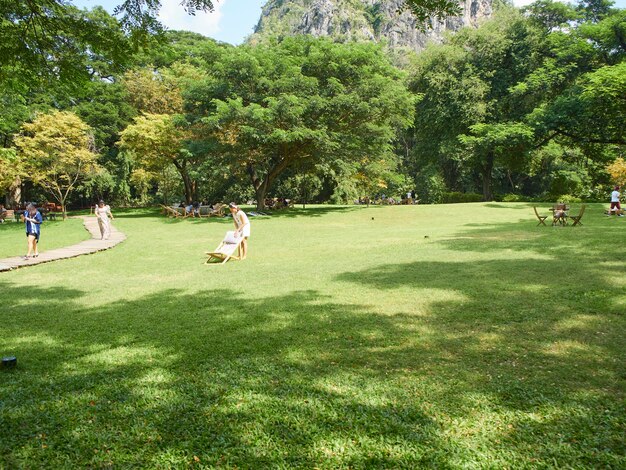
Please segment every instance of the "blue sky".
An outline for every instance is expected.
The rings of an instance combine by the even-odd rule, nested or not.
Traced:
[[[240,44],[252,32],[261,14],[261,8],[268,0],[224,0],[214,1],[215,11],[208,14],[197,14],[193,16],[188,15],[180,5],[180,0],[161,0],[162,6],[160,17],[162,23],[170,29],[194,31],[215,39],[233,44]],[[97,5],[103,6],[107,11],[112,12],[115,6],[120,4],[123,0],[73,0],[75,6],[91,8]]]
[[[194,16],[187,15],[180,5],[180,0],[161,0],[162,4],[160,15],[161,22],[170,29],[194,31],[215,39],[233,44],[240,44],[253,30],[260,16],[262,7],[266,0],[221,0],[215,1],[215,11],[208,14],[198,14]],[[75,0],[74,5],[91,8],[99,4],[112,13],[114,7],[119,4],[122,0]],[[615,6],[626,9],[626,0],[615,0]],[[519,6],[531,3],[535,0],[514,0],[515,4]]]

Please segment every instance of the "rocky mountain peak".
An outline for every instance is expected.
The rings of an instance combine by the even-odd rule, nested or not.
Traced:
[[[433,21],[431,29],[417,22],[410,12],[402,9],[403,0],[268,0],[253,35],[249,39],[252,43],[263,41],[266,37],[305,34],[334,37],[338,39],[357,40],[384,41],[392,50],[405,49],[421,51],[429,41],[440,41],[445,31],[455,31],[464,26],[471,25],[476,26],[481,19],[490,17],[492,12],[492,0],[462,0],[460,4],[463,14],[457,17],[449,17],[442,21]]]

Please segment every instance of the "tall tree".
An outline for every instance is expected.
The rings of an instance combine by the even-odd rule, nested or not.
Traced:
[[[120,146],[125,150],[131,151],[135,157],[136,169],[139,173],[134,176],[134,181],[139,181],[143,184],[150,179],[156,180],[166,170],[169,165],[173,165],[179,173],[183,181],[186,201],[189,203],[197,197],[197,183],[189,176],[190,164],[190,153],[185,146],[185,142],[189,137],[189,133],[176,124],[173,116],[165,114],[146,114],[136,118],[133,124],[129,125],[121,134]]]
[[[24,124],[22,133],[14,139],[26,177],[44,189],[61,205],[64,220],[67,216],[66,211],[66,203],[68,198],[81,182],[85,181],[97,168],[96,155],[93,151],[93,139],[89,127],[77,116],[70,112],[55,112],[40,115],[31,123]]]
[[[413,75],[412,89],[422,94],[423,98],[417,106],[415,133],[418,146],[417,151],[447,160],[461,158],[480,174],[484,200],[492,200],[492,176],[499,155],[504,155],[515,149],[521,151],[520,143],[533,136],[533,130],[522,123],[526,115],[532,108],[531,104],[520,100],[512,94],[512,88],[537,68],[538,31],[517,11],[503,8],[492,20],[485,22],[479,29],[465,28],[448,40],[448,45],[434,46],[433,50],[418,59]],[[462,149],[458,136],[466,135]],[[511,144],[508,148],[504,142],[511,137]]]
[[[397,129],[410,124],[414,99],[404,87],[401,74],[389,62],[379,47],[371,44],[335,44],[328,40],[305,37],[286,38],[270,46],[243,47],[225,56],[207,81],[189,92],[188,99],[193,111],[189,118],[202,122],[207,133],[222,144],[222,153],[232,172],[247,175],[255,191],[258,208],[263,209],[265,196],[279,176],[290,166],[318,163],[327,159],[357,160],[366,157],[383,157],[391,152],[391,142]]]

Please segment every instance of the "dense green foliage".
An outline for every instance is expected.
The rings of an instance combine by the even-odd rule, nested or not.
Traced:
[[[623,235],[625,219],[603,217],[599,204],[588,208],[584,227],[538,228],[530,205],[481,203],[445,206],[362,207],[316,206],[253,220],[248,260],[220,266],[203,266],[203,251],[214,248],[233,221],[213,219],[173,221],[148,211],[116,212],[115,226],[129,235],[125,242],[106,252],[2,274],[0,280],[3,302],[0,312],[0,352],[18,356],[18,370],[0,373],[0,468],[59,468],[70,467],[236,468],[624,468],[625,391],[626,259],[613,243]],[[43,226],[42,247],[53,242],[53,226]],[[9,227],[0,225],[0,248],[10,244]],[[349,234],[350,243],[337,243],[342,234]]]
[[[609,182],[604,166],[622,154],[626,140],[625,125],[626,101],[624,97],[626,45],[623,40],[626,23],[625,11],[610,8],[610,4],[583,3],[576,9],[569,5],[543,0],[521,11],[501,8],[494,18],[477,29],[465,29],[439,46],[433,46],[418,57],[412,69],[411,89],[424,96],[417,108],[415,131],[411,135],[413,158],[408,159],[409,167],[418,173],[431,174],[433,164],[449,188],[462,191],[481,189],[485,200],[491,199],[495,190],[500,193],[521,193],[527,197],[542,196],[553,199],[570,192],[579,197],[595,198],[604,196]]]
[[[289,169],[297,167],[301,173],[322,166],[338,170],[343,162],[343,178],[350,178],[366,159],[394,160],[391,144],[396,130],[408,127],[412,120],[413,99],[400,80],[400,74],[392,67],[380,48],[371,44],[337,44],[330,41],[300,37],[287,39],[271,46],[260,45],[240,49],[220,62],[204,83],[189,91],[190,108],[201,122],[199,133],[213,138],[219,145],[217,164],[224,164],[230,173],[250,179],[259,208],[274,183]],[[345,174],[349,167],[353,169],[352,174]],[[215,98],[208,103],[207,96]]]
[[[189,32],[166,32],[150,47],[141,47],[136,32],[150,33],[158,2],[139,0],[124,3],[117,19],[100,9],[78,11],[68,2],[50,2],[50,7],[35,9],[47,28],[62,27],[69,37],[57,42],[33,29],[45,42],[36,47],[12,29],[38,2],[4,4],[6,42],[0,65],[0,142],[0,188],[11,202],[23,188],[23,199],[45,199],[41,186],[13,164],[16,157],[14,137],[39,114],[59,110],[75,112],[91,128],[100,170],[78,186],[70,201],[80,203],[102,197],[123,205],[184,200],[256,200],[262,208],[265,196],[341,203],[384,194],[397,198],[415,187],[422,203],[461,200],[449,193],[481,193],[484,200],[505,198],[512,200],[575,198],[589,200],[604,199],[610,185],[618,182],[607,169],[623,154],[626,142],[625,53],[626,13],[607,1],[581,2],[575,5],[541,0],[521,10],[499,5],[494,18],[464,29],[420,53],[403,72],[393,67],[383,48],[369,44],[302,37],[266,38],[262,43],[231,47]],[[352,2],[372,22],[376,22],[376,9]],[[208,7],[207,2],[186,2],[191,9]],[[40,51],[29,58],[17,50]],[[153,147],[149,139],[158,139],[160,148]],[[46,51],[55,44],[66,49]]]

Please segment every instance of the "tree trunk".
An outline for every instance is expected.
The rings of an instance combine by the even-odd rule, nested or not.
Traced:
[[[265,199],[267,192],[267,182],[265,181],[257,187],[255,187],[255,192],[257,203],[256,207],[257,211],[261,211],[265,210]]]
[[[63,220],[66,220],[68,218],[67,215],[65,201],[63,201],[62,200],[61,205]]]
[[[259,178],[252,164],[248,162],[247,171],[250,177],[257,199],[257,210],[261,211],[265,209],[265,197],[271,185],[278,175],[287,167],[290,162],[290,160],[286,158],[282,158],[277,162],[263,178]]]
[[[10,187],[7,193],[6,198],[7,208],[16,208],[20,206],[22,202],[22,194],[21,189],[22,183],[20,178],[16,176],[16,178]]]
[[[181,173],[184,185],[185,197],[187,204],[191,204],[193,202],[194,194],[193,189],[193,185],[188,175],[184,172],[185,173]]]
[[[187,171],[185,162],[181,163],[175,160],[174,159],[173,163],[180,175],[183,181],[184,186],[185,198],[187,204],[192,204],[194,197],[194,184],[189,176]]]
[[[482,172],[483,194],[483,201],[490,201],[493,199],[491,190],[491,186],[492,174],[494,162],[494,157],[493,153],[488,153],[485,164],[483,165]]]

